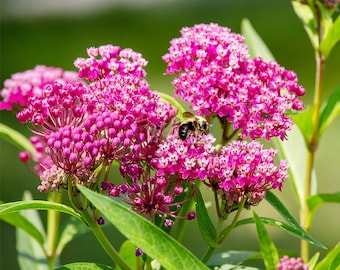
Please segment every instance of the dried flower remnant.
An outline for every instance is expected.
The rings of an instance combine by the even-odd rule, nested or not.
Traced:
[[[305,94],[305,89],[297,83],[297,75],[292,71],[286,70],[275,62],[266,62],[260,58],[249,59],[248,50],[241,35],[232,33],[231,29],[212,24],[199,24],[190,28],[186,27],[181,30],[182,37],[171,40],[169,51],[162,59],[168,64],[166,74],[177,74],[172,83],[175,88],[175,96],[180,96],[184,101],[192,103],[191,108],[197,112],[198,116],[202,114],[216,116],[233,124],[235,130],[241,129],[241,139],[248,136],[252,139],[263,138],[269,139],[274,136],[278,136],[283,140],[286,136],[286,131],[290,129],[294,122],[284,114],[290,110],[303,110],[303,104],[299,97]]]
[[[1,96],[3,99],[0,103],[0,110],[12,110],[14,111],[21,110],[27,106],[27,101],[29,97],[36,96],[41,96],[41,92],[45,87],[47,85],[55,81],[64,82],[72,82],[77,80],[77,73],[70,71],[65,71],[60,68],[44,66],[45,65],[38,65],[33,69],[27,70],[23,72],[16,73],[11,76],[11,78],[4,81],[4,87],[1,91]]]

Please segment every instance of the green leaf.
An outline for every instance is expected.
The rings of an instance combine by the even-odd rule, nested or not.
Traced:
[[[311,140],[313,133],[314,128],[312,118],[314,110],[314,107],[312,106],[299,113],[288,115],[291,117],[295,123],[299,128],[304,138],[305,142],[307,142],[311,141]]]
[[[119,254],[126,263],[133,269],[138,269],[137,260],[143,261],[141,257],[136,257],[135,254],[136,249],[136,245],[131,242],[130,240],[126,240],[121,246],[119,252]],[[122,269],[120,268],[117,266],[118,269]]]
[[[332,93],[325,104],[324,105],[321,112],[319,128],[319,136],[321,136],[329,125],[333,122],[340,113],[340,84]]]
[[[316,266],[315,270],[322,270],[326,269],[331,270],[339,270],[340,268],[340,243],[338,243],[335,248],[330,251],[320,263]]]
[[[44,249],[44,246],[39,243],[32,237],[24,231],[17,227],[16,232],[16,245],[18,256],[18,263],[21,269],[34,270],[48,270],[49,268],[48,260],[47,255]],[[19,213],[26,219],[31,221],[33,225],[37,228],[44,237],[46,239],[45,233],[41,219],[37,210],[29,210]],[[23,200],[31,200],[32,198],[30,192],[26,191],[23,196]]]
[[[311,212],[313,213],[319,206],[325,203],[340,203],[340,192],[336,193],[330,194],[317,194],[312,196],[307,199],[307,204],[310,211]]]
[[[309,269],[309,270],[313,270],[315,267],[319,258],[320,254],[318,251],[309,261],[308,263]]]
[[[217,241],[217,236],[214,224],[213,223],[210,218],[200,191],[198,187],[195,187],[196,212],[197,216],[197,220],[200,232],[202,236],[209,246],[215,248],[219,246],[219,244],[215,242]]]
[[[144,218],[133,211],[125,207],[106,196],[94,192],[82,186],[76,185],[79,189],[93,204],[98,210],[102,212],[113,225],[126,237],[138,247],[142,249],[147,254],[159,262],[165,269],[186,269],[189,264],[191,269],[209,269],[189,251],[174,239]]]
[[[327,26],[326,32],[324,33],[324,37],[322,41],[320,46],[320,50],[326,60],[327,59],[331,51],[336,44],[340,39],[340,16],[338,16],[334,22],[335,23],[328,23]],[[331,17],[330,20],[332,20]]]
[[[264,217],[260,217],[261,221],[265,224],[267,224],[281,229],[294,237],[299,239],[304,240],[312,244],[322,248],[327,249],[324,245],[315,239],[309,234],[305,231],[299,228],[275,219]],[[240,220],[236,223],[235,228],[242,225],[251,224],[255,221],[251,218],[246,219]],[[227,227],[225,230],[229,228]]]
[[[207,265],[212,266],[218,266],[227,264],[234,265],[239,265],[246,261],[247,260],[251,259],[253,256],[258,254],[258,252],[250,251],[240,251],[230,250],[228,251],[222,252],[214,255],[210,258],[207,264]]]
[[[79,262],[77,263],[73,263],[61,266],[62,267],[55,268],[55,270],[113,270],[115,269],[109,266],[93,263],[83,262]]]
[[[85,224],[85,223],[71,216],[72,217],[69,217],[67,221],[61,229],[59,236],[59,238],[56,250],[56,254],[59,256],[62,252],[66,245],[70,242],[76,237],[80,235],[90,231],[90,230]]]
[[[178,111],[177,115],[180,120],[184,120],[182,119],[182,115],[185,111],[185,110],[181,104],[173,97],[167,94],[162,92],[158,92],[160,95],[162,100],[170,103],[173,107],[177,108]]]
[[[244,18],[241,23],[241,31],[242,33],[245,37],[245,43],[248,47],[250,56],[253,58],[257,56],[263,57],[262,58],[266,61],[273,61],[274,57],[269,50],[266,45],[252,26],[249,20],[245,18]]]
[[[303,205],[306,199],[304,194],[304,190],[306,175],[306,162],[308,153],[303,136],[299,128],[295,124],[291,130],[287,132],[288,140],[282,141],[277,138],[272,138],[271,140],[279,151],[280,158],[288,161],[290,166],[288,171],[289,173],[289,181],[292,185],[294,191],[298,201],[300,205]],[[315,170],[313,170],[312,173],[311,196],[312,195],[316,194],[317,188],[317,183]]]
[[[0,138],[1,138],[17,146],[19,149],[27,151],[34,155],[35,151],[35,150],[33,146],[29,140],[23,135],[17,131],[1,123],[0,124]]]
[[[51,202],[44,201],[40,200],[33,200],[31,201],[21,201],[5,203],[0,205],[0,216],[9,214],[17,212],[23,210],[30,210],[34,209],[39,210],[56,210],[70,215],[75,217],[81,220],[81,216],[73,209],[72,208],[62,204]]]
[[[258,240],[263,260],[267,270],[274,270],[279,261],[279,255],[277,250],[274,244],[271,240],[269,235],[264,226],[261,219],[255,212],[256,211],[252,211],[257,230]]]
[[[300,19],[303,23],[305,29],[310,39],[311,43],[315,50],[318,50],[319,46],[318,36],[317,31],[317,26],[316,24],[314,11],[309,5],[303,4],[298,1],[291,1],[295,12]]]

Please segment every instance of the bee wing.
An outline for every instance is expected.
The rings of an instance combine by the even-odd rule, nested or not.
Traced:
[[[185,112],[182,114],[184,118],[195,118],[195,116],[190,112]]]

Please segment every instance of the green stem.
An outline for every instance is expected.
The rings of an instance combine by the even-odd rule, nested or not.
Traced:
[[[224,230],[220,233],[221,228],[222,230],[224,219],[220,217],[217,227],[217,235],[219,235],[219,239],[217,240],[217,244],[220,245],[225,241],[235,227],[236,223],[239,218],[241,213],[244,208],[244,205],[247,199],[248,198],[243,198],[239,205],[238,209],[231,224]],[[207,263],[210,258],[214,252],[216,248],[217,247],[212,247],[210,246],[204,255],[202,259],[202,263]]]
[[[131,269],[118,253],[114,247],[111,244],[104,233],[100,225],[98,225],[96,221],[93,220],[87,210],[80,211],[80,215],[81,214],[83,219],[90,228],[93,233],[100,244],[112,260],[123,270],[131,270]]]
[[[55,210],[48,210],[47,213],[47,254],[49,265],[49,269],[53,269],[57,266],[56,264],[58,263],[59,255],[56,251],[57,247],[58,235],[60,224],[60,212]],[[51,202],[61,203],[62,199],[62,193],[60,192],[52,192],[48,194],[48,201]]]
[[[319,133],[320,111],[322,99],[322,87],[323,81],[325,60],[321,52],[317,51],[316,54],[316,68],[315,87],[314,91],[313,112],[312,118],[313,124],[313,131],[311,139],[308,143],[308,152],[306,168],[306,177],[304,185],[304,201],[301,207],[300,212],[300,222],[303,228],[308,232],[310,229],[310,213],[307,204],[307,199],[311,196],[312,174],[314,166],[315,158],[315,154],[318,147],[319,139]],[[309,244],[305,241],[301,241],[301,256],[304,261],[309,261]]]

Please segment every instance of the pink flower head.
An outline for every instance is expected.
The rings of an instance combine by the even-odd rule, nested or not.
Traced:
[[[98,48],[92,47],[87,50],[89,58],[79,58],[75,60],[74,64],[79,70],[79,77],[84,78],[89,81],[97,80],[104,78],[108,75],[117,74],[125,75],[129,74],[139,78],[144,78],[146,74],[144,68],[147,64],[147,62],[140,53],[134,52],[131,48],[122,49],[118,46],[114,46],[110,44],[104,45]]]
[[[83,100],[83,96],[87,93],[87,89],[83,83],[79,82],[67,83],[54,82],[48,85],[42,90],[40,95],[28,98],[27,103],[27,107],[17,114],[17,119],[23,123],[30,122],[32,128],[37,134],[45,136],[59,129],[59,128],[67,125],[72,126],[77,126],[82,122],[86,109],[86,105]]]
[[[278,136],[283,140],[286,135],[286,131],[290,129],[293,123],[284,113],[291,109],[298,110],[303,109],[303,104],[299,97],[305,94],[304,88],[297,83],[297,75],[292,71],[288,71],[274,62],[267,63],[260,58],[249,59],[248,50],[241,35],[232,33],[229,28],[223,27],[213,23],[196,25],[190,28],[183,28],[181,32],[182,36],[171,41],[171,45],[167,54],[163,56],[163,60],[168,64],[166,74],[179,74],[172,82],[175,88],[175,96],[181,96],[184,101],[192,103],[191,108],[196,111],[198,115],[217,115],[229,122],[234,123],[234,130],[242,129],[241,138],[250,137],[251,139],[264,138],[268,139],[273,136]]]
[[[59,130],[50,134],[48,138],[46,151],[51,157],[54,164],[63,170],[65,174],[77,177],[82,184],[85,180],[85,183],[96,181],[92,177],[93,170],[95,169],[95,164],[98,158],[100,151],[100,146],[99,142],[95,140],[93,135],[90,134],[81,127],[75,127],[65,126],[59,128]]]
[[[77,80],[77,73],[70,71],[63,71],[61,68],[49,67],[41,65],[37,66],[33,69],[18,73],[13,74],[10,79],[5,80],[4,87],[1,91],[1,95],[3,99],[0,103],[0,110],[8,110],[17,109],[21,110],[27,106],[27,101],[30,97],[35,96],[41,96],[41,93],[45,86],[57,80],[60,82],[72,82]]]
[[[67,178],[63,170],[55,165],[54,164],[51,168],[47,169],[41,173],[40,177],[41,183],[38,187],[39,192],[46,192],[59,191],[59,189],[68,187],[67,186]]]
[[[291,258],[287,256],[285,256],[281,258],[279,263],[276,268],[278,270],[308,270],[309,268],[308,264],[304,264],[301,258]]]
[[[278,168],[274,163],[274,158],[278,152],[273,149],[264,149],[260,143],[255,141],[249,142],[233,141],[226,147],[222,147],[221,151],[216,154],[209,162],[207,180],[207,184],[216,189],[220,189],[226,196],[230,211],[234,211],[238,204],[243,198],[247,198],[245,206],[256,205],[263,199],[267,190],[273,189],[277,189],[281,190],[284,182],[288,175],[287,170],[289,164],[285,161],[280,161]]]
[[[166,136],[163,142],[159,145],[154,158],[151,163],[157,170],[157,175],[161,175],[167,178],[172,177],[181,181],[182,179],[195,180],[199,179],[203,180],[206,176],[208,161],[215,149],[213,145],[215,139],[210,133],[209,135],[191,134],[184,140],[180,139],[177,134],[178,130],[174,128],[172,133]]]

